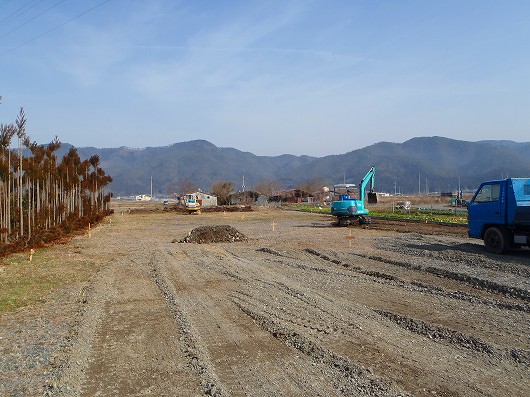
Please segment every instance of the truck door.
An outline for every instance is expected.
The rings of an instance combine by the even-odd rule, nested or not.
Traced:
[[[482,238],[481,234],[483,231],[483,225],[498,225],[504,223],[504,217],[503,204],[505,200],[502,187],[503,183],[497,181],[497,182],[486,183],[482,185],[468,205],[469,229],[469,235],[472,237]]]

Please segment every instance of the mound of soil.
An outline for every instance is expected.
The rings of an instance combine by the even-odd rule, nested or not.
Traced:
[[[196,243],[201,244],[205,243],[228,242],[248,241],[248,238],[233,227],[229,225],[220,225],[216,226],[202,226],[194,229],[185,237],[178,242],[185,243]]]
[[[202,207],[201,212],[205,213],[209,213],[214,212],[212,213],[223,212],[254,212],[253,208],[249,205],[225,205],[221,206]],[[163,206],[163,211],[168,211],[180,213],[187,214],[188,212],[187,208],[181,205],[174,204],[176,205]],[[138,210],[134,212],[147,212],[144,208],[143,210]],[[161,207],[157,207],[158,209]]]

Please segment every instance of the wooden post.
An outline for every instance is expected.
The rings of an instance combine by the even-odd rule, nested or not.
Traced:
[[[274,233],[275,229],[275,226],[278,224],[273,220],[271,224],[272,226],[272,230]]]
[[[349,246],[351,249],[352,244],[352,240],[355,239],[355,236],[353,236],[351,230],[349,231],[349,235],[345,238],[349,240]]]
[[[29,256],[29,260],[31,263],[32,259],[34,253],[34,249],[31,249],[30,252]]]
[[[89,222],[88,227],[88,238],[91,238],[91,225]]]

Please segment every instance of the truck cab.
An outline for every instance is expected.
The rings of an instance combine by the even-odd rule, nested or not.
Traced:
[[[470,237],[483,239],[486,248],[489,252],[500,254],[510,248],[517,248],[530,245],[530,178],[510,178],[499,180],[495,180],[482,183],[468,205],[468,233]]]

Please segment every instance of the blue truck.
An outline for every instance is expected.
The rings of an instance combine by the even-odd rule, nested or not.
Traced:
[[[469,237],[483,239],[486,250],[492,253],[500,254],[511,248],[520,248],[524,246],[530,246],[530,178],[509,178],[500,180],[494,180],[482,183],[468,204],[468,233]]]

